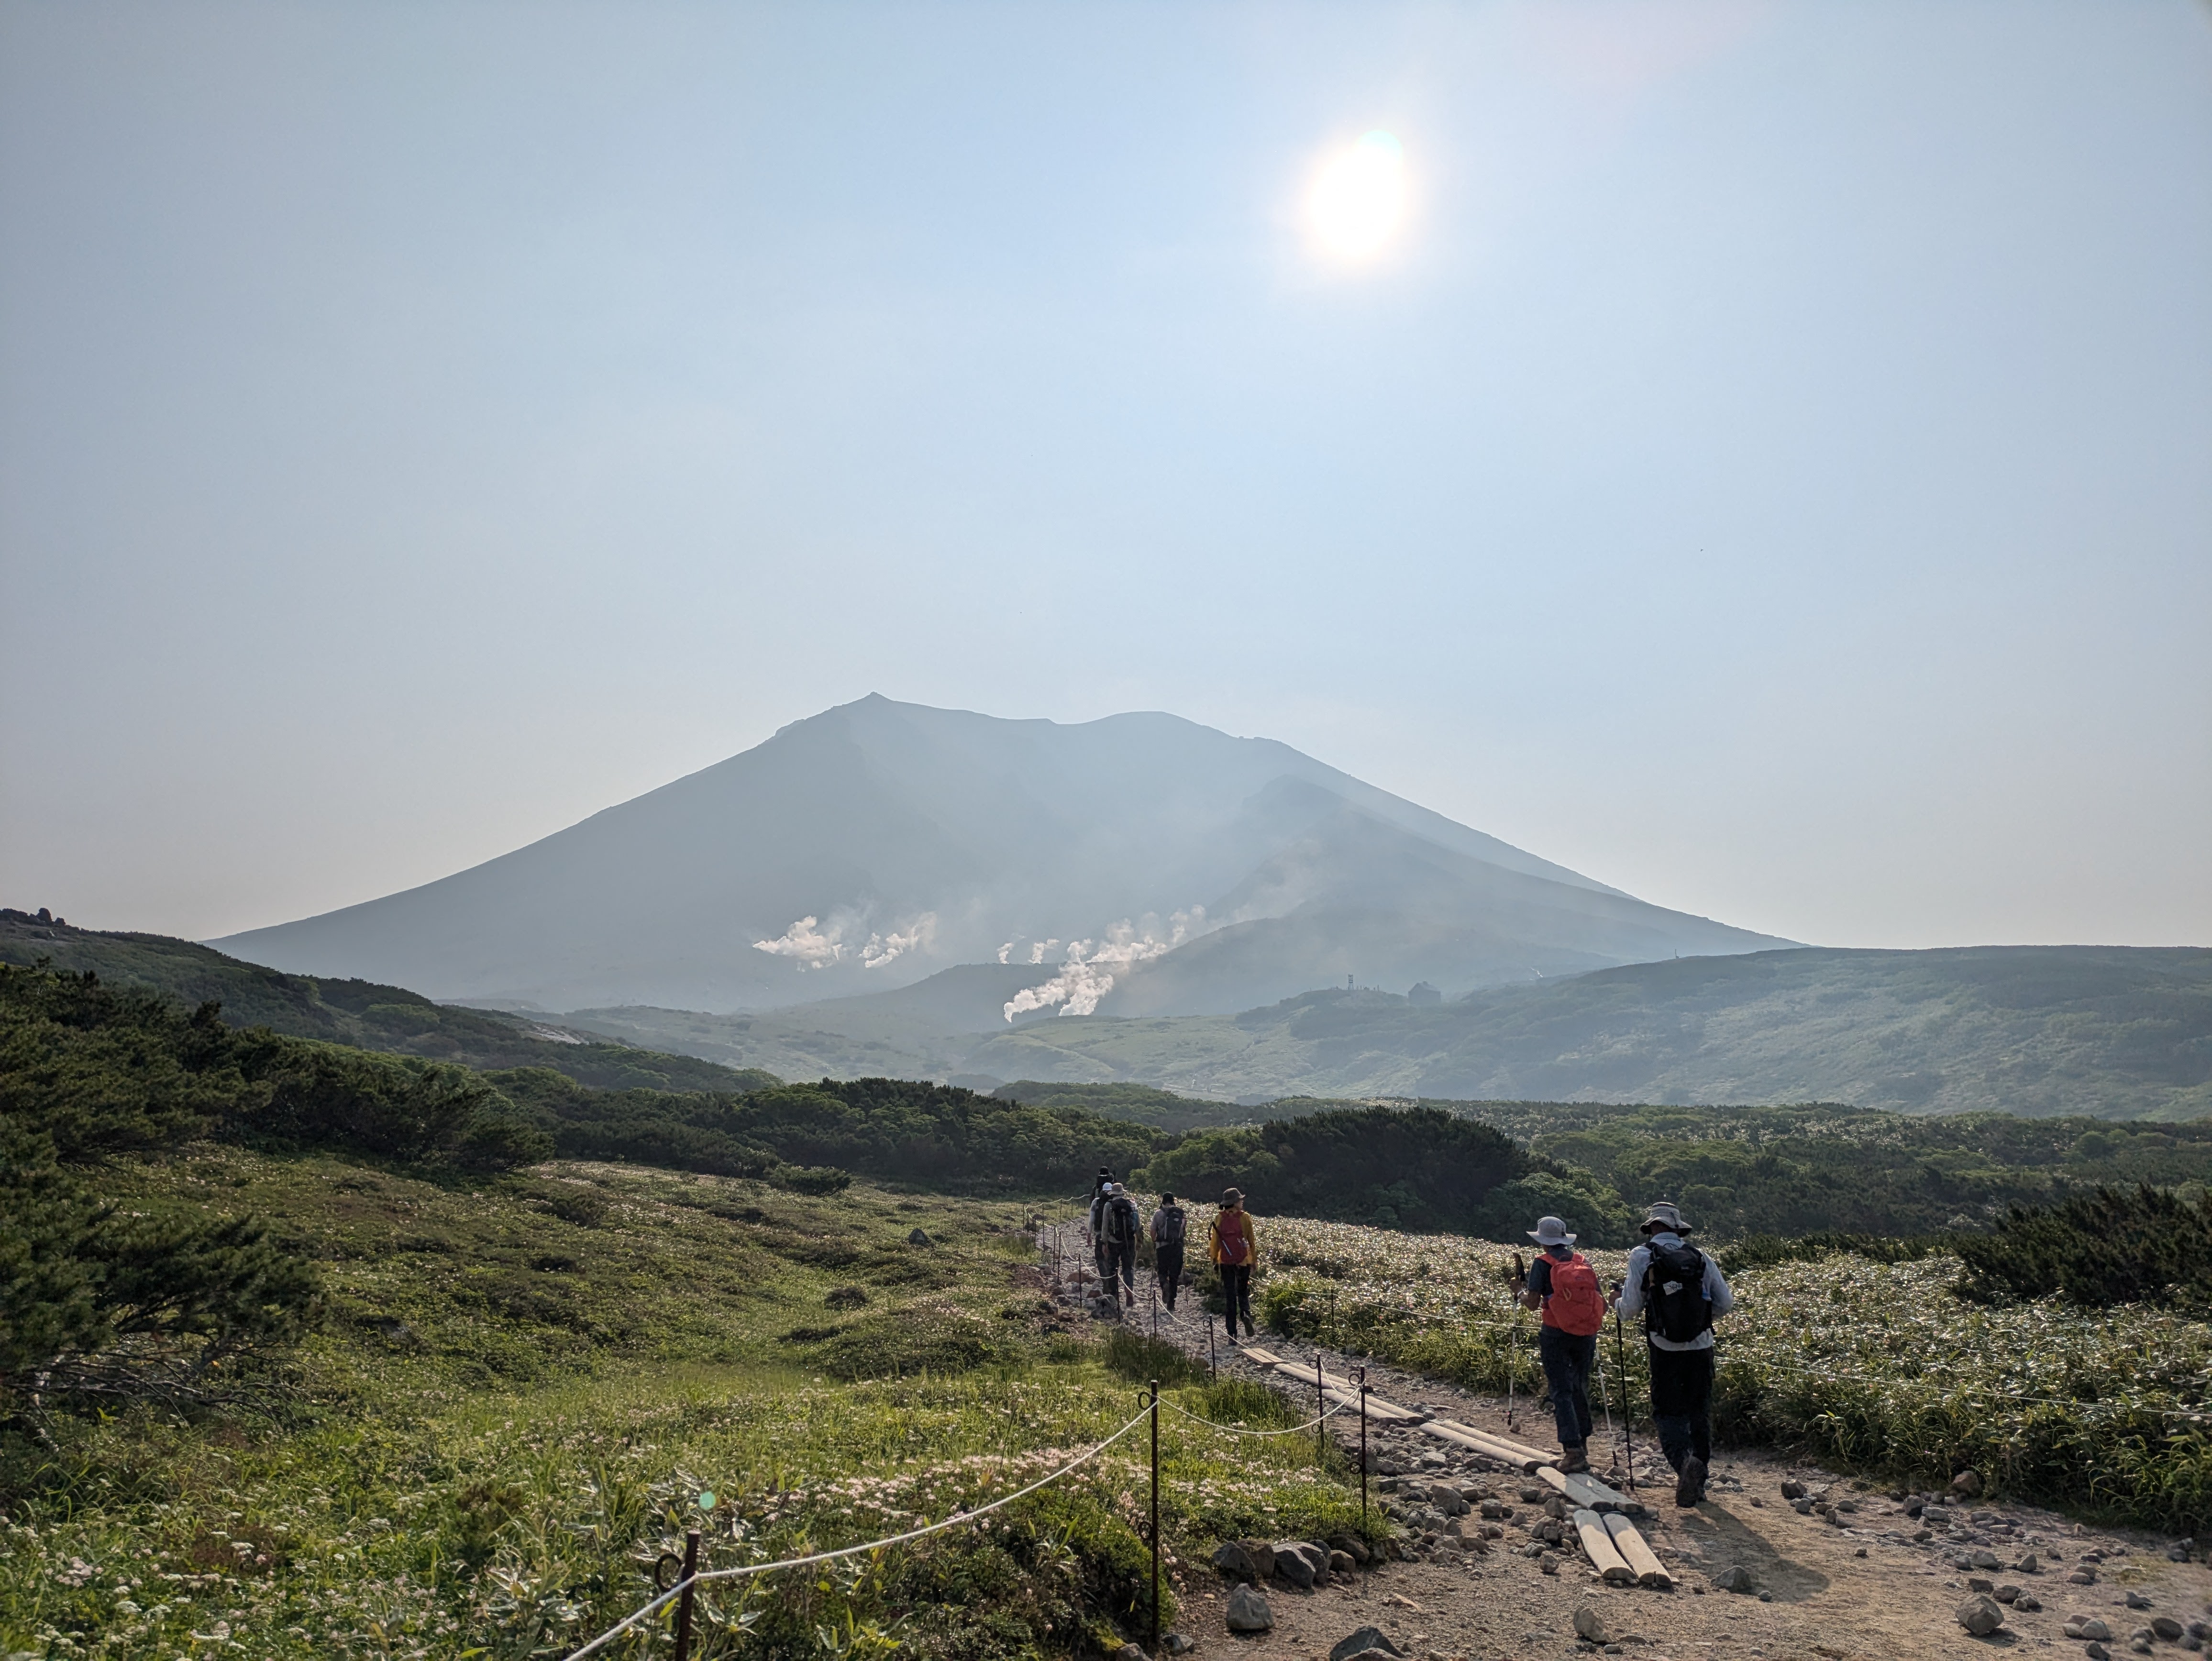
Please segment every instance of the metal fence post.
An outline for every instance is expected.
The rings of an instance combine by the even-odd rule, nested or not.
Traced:
[[[1151,1443],[1151,1561],[1150,1653],[1157,1658],[1160,1643],[1160,1579],[1161,1550],[1159,1511],[1159,1382],[1151,1380],[1149,1405]]]
[[[1322,1352],[1316,1350],[1315,1359],[1316,1390],[1316,1460],[1325,1465],[1327,1437],[1326,1422],[1326,1406]]]
[[[694,1609],[696,1571],[701,1537],[698,1530],[687,1530],[683,1570],[683,1587],[679,1601],[675,1634],[675,1661],[688,1661]]]
[[[1368,1419],[1367,1407],[1368,1390],[1364,1365],[1357,1369],[1359,1395],[1360,1431],[1360,1464],[1363,1525],[1367,1522],[1369,1511],[1369,1480]]]

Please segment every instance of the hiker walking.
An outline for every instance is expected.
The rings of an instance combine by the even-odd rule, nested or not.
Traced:
[[[1088,1214],[1087,1229],[1093,1251],[1094,1267],[1103,1285],[1108,1279],[1106,1250],[1103,1235],[1103,1211],[1109,1191],[1115,1184],[1110,1168],[1102,1165],[1094,1182]]]
[[[1170,1192],[1163,1192],[1148,1228],[1154,1246],[1156,1277],[1162,1301],[1170,1315],[1174,1313],[1177,1293],[1183,1272],[1188,1214]]]
[[[1711,1457],[1711,1402],[1714,1377],[1714,1317],[1729,1314],[1733,1307],[1732,1292],[1717,1263],[1683,1240],[1691,1229],[1673,1203],[1661,1200],[1650,1207],[1641,1229],[1646,1240],[1632,1251],[1617,1306],[1625,1316],[1644,1315],[1650,1359],[1652,1412],[1663,1452],[1677,1475],[1676,1505],[1692,1507],[1703,1499]]]
[[[1570,1474],[1589,1470],[1587,1445],[1594,1427],[1589,1390],[1595,1366],[1597,1339],[1609,1305],[1592,1265],[1572,1248],[1577,1238],[1557,1216],[1544,1216],[1528,1234],[1540,1249],[1524,1275],[1517,1274],[1512,1287],[1522,1307],[1541,1311],[1538,1357],[1550,1391],[1562,1453],[1560,1470]]]
[[[1235,1343],[1237,1325],[1241,1315],[1247,1339],[1257,1335],[1250,1304],[1251,1275],[1256,1262],[1256,1232],[1249,1213],[1244,1210],[1242,1191],[1233,1187],[1226,1189],[1209,1232],[1209,1255],[1220,1277],[1225,1307],[1225,1322],[1231,1343]]]
[[[1101,1289],[1109,1299],[1114,1297],[1115,1282],[1117,1274],[1122,1287],[1121,1298],[1130,1308],[1135,1305],[1133,1287],[1137,1246],[1141,1224],[1136,1204],[1119,1183],[1109,1183],[1102,1196],[1100,1238],[1104,1256]]]

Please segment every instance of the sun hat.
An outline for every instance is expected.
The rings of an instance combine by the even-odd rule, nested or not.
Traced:
[[[1642,1232],[1648,1234],[1656,1231],[1662,1231],[1682,1234],[1692,1232],[1691,1226],[1684,1222],[1677,1208],[1673,1202],[1662,1200],[1653,1203],[1648,1208],[1646,1218],[1641,1226]]]
[[[1527,1232],[1529,1237],[1542,1246],[1571,1245],[1578,1238],[1577,1235],[1568,1232],[1564,1220],[1558,1217],[1547,1215],[1540,1219],[1537,1229]]]
[[[1224,1189],[1220,1204],[1224,1207],[1241,1206],[1243,1197],[1240,1189],[1233,1187]]]

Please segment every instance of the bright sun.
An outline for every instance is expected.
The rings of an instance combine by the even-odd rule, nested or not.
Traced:
[[[1410,204],[1402,146],[1391,134],[1372,131],[1325,161],[1305,198],[1305,219],[1309,234],[1318,251],[1337,260],[1359,263],[1373,259],[1388,246],[1405,222]]]

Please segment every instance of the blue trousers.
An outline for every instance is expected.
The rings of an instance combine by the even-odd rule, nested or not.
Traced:
[[[1550,1391],[1561,1446],[1580,1447],[1588,1443],[1594,1426],[1588,1388],[1595,1366],[1596,1336],[1572,1335],[1548,1325],[1539,1330],[1539,1357]]]

